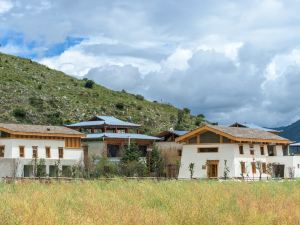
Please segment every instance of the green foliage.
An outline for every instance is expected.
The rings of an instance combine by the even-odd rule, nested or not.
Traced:
[[[120,166],[121,171],[121,175],[129,177],[143,177],[147,175],[147,167],[145,163],[141,161],[129,161],[125,163],[121,163]]]
[[[102,115],[112,115],[124,120],[131,117],[133,122],[141,124],[145,131],[154,134],[163,130],[167,130],[177,124],[178,116],[178,109],[170,105],[157,102],[150,102],[146,100],[141,101],[142,98],[135,95],[124,92],[113,91],[94,83],[92,88],[85,88],[88,79],[81,80],[68,76],[63,73],[31,61],[24,59],[3,54],[0,54],[0,65],[1,71],[0,88],[1,92],[0,99],[1,104],[0,111],[0,122],[19,122],[33,124],[39,124],[60,125],[67,121],[71,123],[88,119],[93,115],[97,114]],[[196,117],[185,114],[184,118],[179,118],[181,122],[178,124],[187,130],[195,128]],[[117,109],[116,104],[119,105]]]
[[[16,108],[13,112],[14,117],[18,118],[23,119],[26,117],[26,110],[22,108],[18,107],[20,108]]]
[[[36,171],[35,173],[37,177],[45,177],[47,176],[46,172],[45,159],[39,159],[37,162],[35,167]]]
[[[155,173],[153,174],[157,177],[160,177],[164,175],[164,165],[165,165],[163,157],[161,155],[160,151],[158,149],[157,145],[154,144],[152,148],[152,149],[150,157],[150,172]]]
[[[93,80],[87,80],[85,83],[84,87],[87,88],[92,89],[95,83]]]
[[[189,108],[183,108],[183,112],[186,114],[190,114],[190,112],[191,112]]]
[[[195,164],[194,163],[190,163],[189,165],[190,177],[192,180],[194,172],[194,168]]]
[[[109,161],[106,157],[103,157],[99,159],[98,163],[96,163],[95,173],[94,176],[97,177],[113,177],[119,175],[119,170],[118,165],[114,162]]]
[[[125,106],[124,104],[119,102],[120,103],[116,103],[116,105],[115,105],[118,110],[122,110],[126,107]]]
[[[143,101],[144,100],[144,96],[137,94],[136,97],[136,99]]]
[[[139,161],[139,160],[141,156],[141,154],[139,150],[137,145],[135,143],[131,143],[129,146],[123,149],[123,157],[122,155],[121,161],[122,163],[126,163],[134,161]]]

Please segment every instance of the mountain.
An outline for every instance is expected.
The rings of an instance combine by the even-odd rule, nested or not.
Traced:
[[[276,128],[278,130],[282,130],[282,133],[281,131],[280,136],[282,136],[291,140],[292,141],[300,142],[300,120],[299,120],[289,125],[284,127]]]
[[[89,80],[80,80],[27,59],[17,57],[0,53],[0,122],[59,125],[85,120],[95,115],[111,115],[127,121],[131,121],[143,125],[142,132],[155,134],[160,131],[168,129],[172,127],[179,129],[191,129],[195,127],[204,120],[203,116],[195,116],[191,115],[188,109],[181,110],[169,104],[160,103],[147,101],[140,95],[129,94],[124,91],[119,92],[110,90]]]

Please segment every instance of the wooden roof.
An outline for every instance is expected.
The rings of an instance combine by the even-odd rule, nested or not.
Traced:
[[[176,139],[177,142],[183,142],[187,139],[198,134],[202,133],[206,131],[210,131],[220,135],[222,135],[230,139],[240,142],[244,141],[255,142],[259,142],[278,143],[287,144],[291,143],[291,141],[285,138],[279,136],[275,134],[259,129],[247,128],[235,127],[231,127],[212,125],[207,124],[194,130],[184,135],[177,138]]]
[[[0,123],[0,131],[6,132],[11,134],[22,135],[28,135],[47,136],[51,136],[72,137],[85,137],[85,135],[75,130],[66,127],[60,126],[55,126],[35,125],[14,124],[10,124]]]

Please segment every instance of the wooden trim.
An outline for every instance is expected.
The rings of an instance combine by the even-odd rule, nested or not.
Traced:
[[[202,132],[203,131],[210,131],[215,133],[219,135],[221,135],[234,141],[240,142],[244,141],[249,142],[255,142],[264,143],[262,142],[269,143],[283,144],[287,144],[292,143],[288,140],[269,139],[265,139],[247,138],[241,138],[235,137],[231,135],[218,130],[207,126],[203,126],[203,127],[198,128],[182,136],[176,138],[175,141],[178,142],[184,142],[186,139],[196,135]]]

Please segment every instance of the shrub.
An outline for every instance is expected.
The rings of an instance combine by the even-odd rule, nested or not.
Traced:
[[[44,104],[44,103],[43,99],[42,99],[38,97],[30,97],[29,100],[30,105],[36,108],[40,108],[39,109],[43,108]]]
[[[126,106],[122,103],[116,103],[115,107],[119,110],[123,110],[125,107]]]
[[[119,174],[118,165],[116,163],[112,162],[111,162],[105,157],[101,157],[103,158],[100,158],[97,164],[93,175],[96,177],[104,176],[105,177],[112,177]]]
[[[191,112],[189,108],[183,108],[183,112],[186,114],[190,114],[190,112]]]
[[[136,99],[140,100],[144,100],[144,96],[137,94],[139,95],[134,96],[136,97]]]
[[[27,113],[26,113],[25,109],[21,108],[16,108],[13,112],[14,117],[19,118],[23,118],[21,119],[25,118]]]
[[[150,172],[154,173],[156,177],[160,177],[164,175],[164,160],[159,151],[157,145],[154,144],[152,148],[150,160]]]
[[[86,82],[84,86],[86,88],[92,89],[95,83],[93,80],[86,80]]]
[[[143,177],[147,175],[147,167],[145,163],[140,161],[128,161],[130,162],[122,163],[120,164],[121,170],[121,174],[128,177]]]

